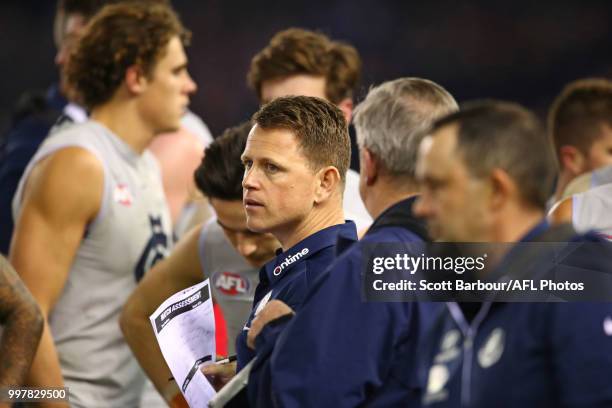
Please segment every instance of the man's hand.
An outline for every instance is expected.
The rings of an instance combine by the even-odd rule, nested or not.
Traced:
[[[255,349],[255,340],[265,325],[272,321],[285,315],[294,314],[294,311],[287,305],[283,302],[278,300],[273,300],[266,304],[266,305],[254,319],[251,324],[247,337],[247,344],[251,349]]]
[[[222,364],[210,364],[205,366],[201,368],[202,373],[206,376],[213,387],[217,392],[236,375],[236,361],[231,362]]]

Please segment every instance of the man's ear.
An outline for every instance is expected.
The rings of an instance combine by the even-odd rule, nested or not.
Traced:
[[[490,204],[492,209],[500,209],[513,197],[518,197],[519,193],[515,182],[503,169],[495,168],[490,175]]]
[[[585,158],[583,154],[574,146],[569,145],[565,145],[560,147],[560,161],[562,165],[562,170],[567,169],[572,175],[576,176],[584,172]]]
[[[126,69],[125,78],[126,87],[129,92],[136,95],[140,94],[145,91],[148,85],[148,80],[141,67],[137,65],[132,65]]]
[[[322,203],[331,197],[338,189],[341,182],[341,177],[337,168],[333,166],[328,166],[321,169],[317,172],[317,184],[315,190],[315,196],[314,200],[316,204]]]
[[[370,186],[376,182],[379,175],[379,163],[377,157],[370,151],[367,148],[363,147],[360,150],[360,157],[361,177],[365,177],[365,185]]]
[[[352,118],[352,116],[354,105],[352,99],[348,98],[345,98],[337,104],[338,107],[343,113],[348,126],[349,125]]]

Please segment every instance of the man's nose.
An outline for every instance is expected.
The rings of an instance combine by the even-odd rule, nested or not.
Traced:
[[[252,189],[256,188],[258,184],[256,172],[254,170],[252,166],[250,169],[246,169],[243,177],[242,184],[243,189],[247,190],[248,189]]]
[[[198,87],[197,86],[196,82],[193,79],[189,73],[187,73],[187,76],[186,93],[191,94],[195,93],[196,92]]]
[[[423,194],[418,196],[413,206],[413,213],[418,217],[422,218],[426,218],[430,215],[431,211],[430,199],[425,195]]]

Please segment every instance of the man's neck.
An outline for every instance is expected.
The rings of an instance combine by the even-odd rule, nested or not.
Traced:
[[[289,231],[285,233],[284,232],[274,233],[281,244],[283,251],[285,251],[310,236],[326,228],[336,225],[342,224],[345,222],[342,208],[338,207],[331,210],[321,210],[317,213],[315,213],[305,219],[300,223]]]
[[[373,219],[377,219],[383,212],[395,204],[412,196],[418,194],[418,188],[413,183],[407,182],[402,183],[394,182],[389,182],[380,180],[376,186],[368,187],[369,189],[366,199],[364,203],[369,213]]]
[[[125,142],[136,152],[140,154],[147,148],[155,135],[153,131],[143,120],[137,112],[136,106],[133,101],[125,100],[127,101],[111,101],[97,107],[92,110],[90,117],[105,126]]]
[[[511,209],[502,216],[499,219],[495,229],[492,234],[490,242],[518,242],[533,229],[537,225],[544,220],[544,213],[540,210],[521,207]]]
[[[576,176],[572,175],[566,170],[562,170],[559,174],[556,189],[554,195],[554,202],[560,201],[562,197],[565,190],[569,184]]]

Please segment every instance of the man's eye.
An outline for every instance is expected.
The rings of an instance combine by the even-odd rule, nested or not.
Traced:
[[[271,172],[275,172],[279,170],[279,168],[273,164],[269,163],[268,162],[265,166],[266,171]]]
[[[249,169],[252,165],[252,161],[248,160],[246,160],[242,162],[243,165],[245,169]]]

